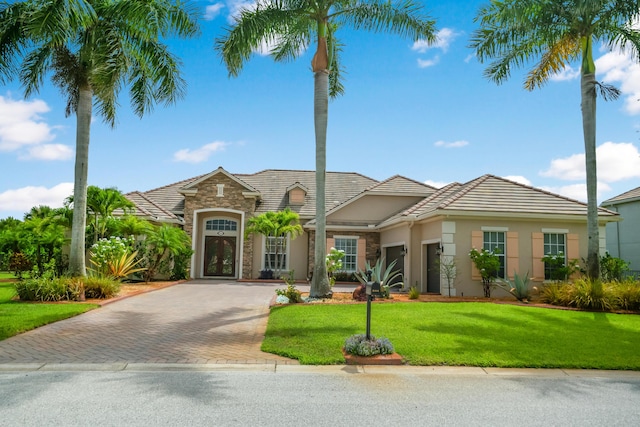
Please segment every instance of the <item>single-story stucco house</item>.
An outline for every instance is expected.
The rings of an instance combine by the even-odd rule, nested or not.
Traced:
[[[416,286],[422,292],[470,296],[483,295],[480,275],[467,256],[472,248],[500,249],[501,276],[529,273],[535,283],[545,281],[545,266],[541,259],[545,254],[562,252],[570,260],[586,258],[587,247],[586,204],[562,196],[491,175],[485,175],[463,184],[453,183],[438,189],[399,175],[381,182],[354,172],[326,172],[327,250],[332,247],[345,251],[344,268],[346,272],[358,271],[384,255],[387,264],[395,259],[404,276],[404,287]],[[126,195],[136,206],[137,215],[155,222],[172,223],[182,227],[191,236],[194,253],[190,273],[192,278],[217,278],[258,279],[275,245],[263,236],[243,237],[248,218],[264,212],[281,210],[287,207],[299,214],[304,230],[303,235],[285,242],[285,270],[294,270],[296,279],[305,280],[313,271],[315,200],[315,171],[265,170],[252,174],[233,174],[220,167],[210,173],[144,192],[133,192]],[[601,208],[599,212],[601,252],[605,251],[605,225],[618,219],[617,213]],[[439,261],[445,264],[455,263],[456,276],[450,288],[438,265]]]
[[[618,213],[621,217],[621,221],[608,223],[606,227],[606,248],[610,255],[614,257],[620,258],[630,263],[630,268],[634,274],[640,274],[640,186],[602,202],[601,206],[605,208]]]

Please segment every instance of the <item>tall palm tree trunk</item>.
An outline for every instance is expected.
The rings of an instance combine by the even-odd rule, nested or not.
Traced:
[[[589,240],[588,241],[587,264],[587,275],[591,278],[595,279],[599,278],[600,271],[599,258],[599,237],[598,218],[597,195],[597,174],[596,151],[596,93],[595,88],[596,84],[595,73],[590,72],[586,73],[581,73],[581,103],[585,152],[586,179],[587,195],[587,223]]]
[[[328,115],[328,88],[329,74],[325,68],[314,72],[314,116],[316,152],[316,227],[315,237],[314,270],[310,291],[310,297],[323,297],[331,294],[331,289],[327,274],[325,259],[326,255],[326,203],[325,199],[326,171],[326,146]]]
[[[71,242],[69,264],[70,274],[74,276],[86,276],[85,253],[85,234],[86,222],[87,188],[90,134],[90,127],[92,112],[92,91],[88,85],[80,88],[78,96],[77,116],[76,147],[75,174],[74,179],[73,212]]]

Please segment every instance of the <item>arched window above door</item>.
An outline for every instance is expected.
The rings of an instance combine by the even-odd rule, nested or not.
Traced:
[[[212,219],[206,221],[205,226],[205,230],[216,231],[237,231],[237,221],[226,219]]]

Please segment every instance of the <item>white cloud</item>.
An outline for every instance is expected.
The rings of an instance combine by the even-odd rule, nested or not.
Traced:
[[[440,49],[446,53],[451,43],[460,33],[458,33],[449,28],[443,28],[437,32],[436,36],[436,40],[434,43],[430,43],[423,39],[418,40],[413,43],[411,49],[420,53],[424,53],[430,49]]]
[[[211,155],[211,154],[222,151],[230,144],[228,142],[216,141],[205,145],[200,148],[195,150],[183,149],[176,152],[173,157],[175,162],[199,163],[207,161]]]
[[[29,148],[28,155],[19,157],[22,159],[32,159],[52,161],[53,160],[67,160],[73,157],[74,152],[71,147],[61,144],[44,144],[38,145]]]
[[[227,6],[229,10],[228,23],[235,23],[236,18],[238,18],[240,14],[243,9],[251,10],[255,10],[257,3],[256,1],[238,0],[227,0]]]
[[[598,179],[604,183],[614,182],[637,177],[640,177],[640,152],[637,147],[630,143],[621,143],[607,142],[596,148],[597,168]],[[585,180],[586,175],[585,170],[585,157],[583,153],[571,155],[569,157],[552,160],[549,169],[540,173],[543,176],[576,181],[581,180]]]
[[[50,109],[44,101],[40,100],[28,101],[18,100],[18,101],[0,96],[0,151],[14,151],[28,145],[34,145],[53,140],[54,136],[51,131],[53,129],[41,119],[40,114],[48,112]]]
[[[434,143],[434,146],[438,147],[451,148],[460,148],[468,145],[469,143],[468,141],[462,140],[452,142],[448,142],[440,140]]]
[[[504,176],[503,178],[522,184],[529,186],[533,186],[530,180],[523,176],[509,175],[511,176]]]
[[[580,75],[580,69],[575,69],[567,65],[563,69],[562,71],[551,76],[550,79],[552,81],[567,81],[577,79]]]
[[[0,193],[0,211],[21,211],[25,212],[29,210],[34,206],[45,205],[55,208],[62,207],[65,199],[73,193],[73,183],[61,183],[51,188],[47,188],[42,186],[30,186],[12,190],[8,190]]]
[[[449,182],[443,182],[430,180],[426,180],[425,182],[424,180],[424,184],[429,185],[436,188],[441,188],[449,184]]]
[[[218,2],[211,5],[206,5],[205,10],[204,19],[209,21],[214,19],[220,14],[221,10],[225,7],[223,3]]]
[[[580,201],[585,202],[587,201],[587,192],[585,183],[581,183],[579,184],[575,184],[563,186],[553,187],[544,186],[539,188],[553,193],[562,195],[571,199]],[[603,193],[611,191],[611,187],[605,183],[599,181],[597,187],[597,198],[600,199]]]
[[[640,114],[640,102],[637,101],[640,96],[640,65],[631,58],[630,54],[621,53],[620,50],[606,53],[595,61],[597,73],[602,76],[598,79],[609,84],[613,84],[620,89],[625,97],[625,108],[626,112],[633,115]]]
[[[427,68],[435,65],[440,62],[439,61],[439,56],[437,56],[433,59],[427,60],[417,59],[417,61],[419,68]]]

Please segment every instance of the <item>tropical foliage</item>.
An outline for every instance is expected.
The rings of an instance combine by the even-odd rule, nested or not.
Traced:
[[[495,284],[495,280],[497,277],[500,267],[500,259],[496,252],[483,249],[478,250],[474,248],[469,252],[469,257],[482,277],[484,297],[490,298],[492,288]]]
[[[489,4],[481,8],[476,18],[481,27],[474,32],[471,44],[481,62],[492,60],[484,73],[488,78],[499,84],[507,80],[512,68],[522,66],[532,61],[537,61],[525,79],[524,86],[528,91],[541,87],[552,77],[574,63],[579,62],[581,81],[581,102],[586,174],[588,230],[587,275],[596,280],[600,275],[596,151],[596,96],[598,92],[605,100],[617,98],[620,92],[616,89],[596,80],[596,67],[593,57],[593,49],[599,42],[607,49],[620,48],[631,54],[634,60],[640,60],[640,33],[635,26],[640,18],[640,5],[637,0],[594,1],[576,0],[491,0]]]
[[[198,32],[194,11],[181,1],[161,0],[106,0],[60,1],[27,0],[19,2],[3,3],[0,7],[0,46],[2,57],[0,64],[0,79],[4,80],[18,77],[23,85],[27,97],[39,91],[46,76],[51,76],[53,82],[61,91],[67,102],[66,115],[76,114],[76,155],[70,259],[70,270],[73,275],[85,276],[85,227],[86,223],[88,154],[91,122],[94,112],[110,125],[115,126],[119,94],[124,87],[129,88],[133,112],[141,117],[152,108],[154,103],[172,104],[183,95],[185,84],[179,73],[179,61],[160,40],[168,36],[190,37]]]
[[[271,211],[265,212],[249,219],[245,231],[245,238],[252,234],[256,234],[265,236],[265,269],[274,271],[274,275],[277,279],[285,268],[286,240],[289,235],[293,240],[303,233],[303,229],[299,222],[299,215],[288,208],[283,209],[285,210],[275,212]]]
[[[422,6],[409,0],[394,2],[383,0],[283,0],[279,1],[259,0],[254,7],[241,9],[240,14],[224,36],[216,40],[216,45],[231,76],[237,76],[253,53],[262,50],[264,45],[268,46],[269,52],[275,61],[289,61],[301,56],[315,42],[315,52],[311,64],[314,75],[314,113],[316,156],[316,212],[314,260],[314,268],[310,291],[310,297],[321,297],[330,295],[331,291],[325,263],[326,249],[326,202],[325,198],[326,148],[328,113],[328,99],[342,94],[344,90],[341,80],[342,69],[339,59],[342,46],[337,37],[337,30],[343,28],[362,29],[372,31],[384,31],[408,37],[414,40],[423,39],[427,42],[435,42],[435,23],[421,14]]]

